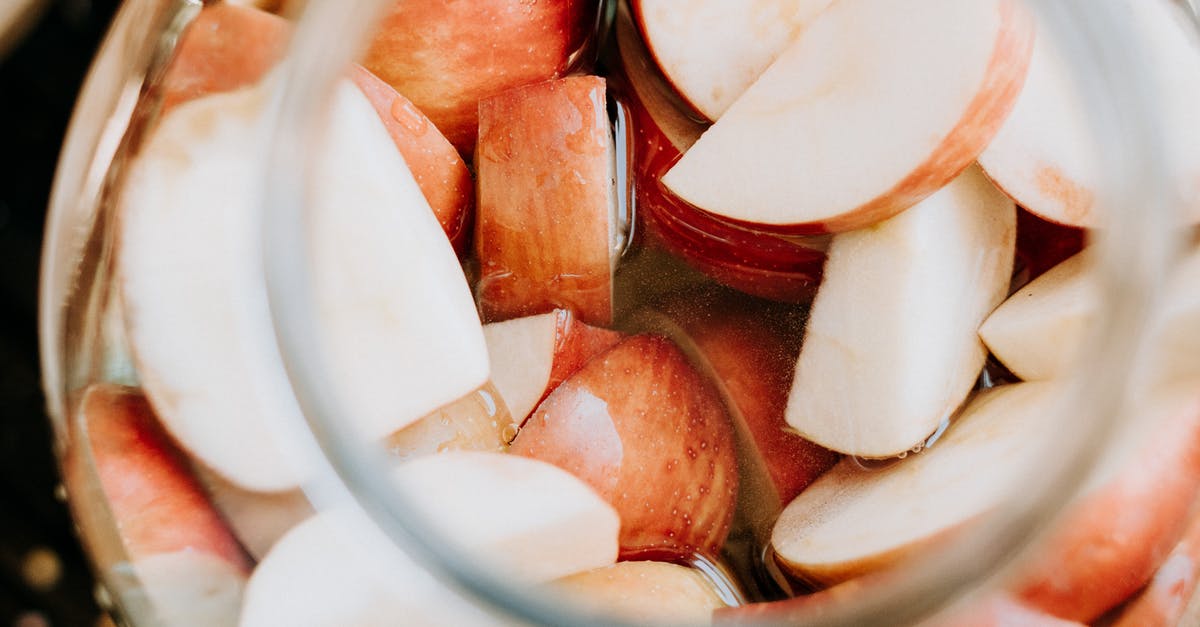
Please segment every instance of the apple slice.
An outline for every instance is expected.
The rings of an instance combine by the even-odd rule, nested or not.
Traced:
[[[550,462],[583,479],[613,505],[621,515],[621,554],[624,559],[650,554],[688,558],[696,553],[714,557],[728,534],[738,483],[732,428],[716,389],[690,366],[685,356],[667,339],[652,335],[638,335],[627,339],[590,362],[551,392],[527,421],[510,448],[509,452]]]
[[[712,612],[727,605],[710,582],[695,569],[670,563],[649,561],[628,561],[570,576],[552,583],[550,590],[555,594],[562,594],[586,610],[607,616],[619,617],[633,624],[650,624],[693,625],[708,624],[711,620]]]
[[[488,348],[493,383],[517,425],[521,425],[538,404],[563,381],[580,369],[586,362],[618,343],[622,336],[619,332],[591,326],[579,321],[570,311],[561,309],[553,312],[484,325],[484,333]]]
[[[506,451],[508,443],[515,435],[517,427],[514,423],[504,402],[494,385],[489,384],[445,406],[385,438],[384,445],[392,457],[402,460],[453,450],[468,450],[501,452]]]
[[[314,508],[301,489],[294,489],[282,492],[254,492],[241,488],[200,464],[192,464],[191,470],[208,495],[216,509],[232,530],[242,545],[255,560],[262,559],[276,542],[289,530],[314,514]]]
[[[860,228],[895,215],[952,181],[983,150],[1009,112],[1024,80],[1034,33],[1033,24],[1017,0],[962,2],[955,0],[840,0],[823,12],[662,178],[665,185],[688,203],[727,219],[785,233],[837,232]]]
[[[1080,91],[1073,77],[1074,62],[1054,35],[1054,29],[1046,27],[1035,45],[1027,82],[1009,119],[978,160],[996,184],[1025,208],[1049,220],[1079,227],[1100,227],[1100,221],[1093,211],[1107,172],[1101,171],[1099,131],[1089,125],[1087,94]],[[1181,8],[1166,0],[1123,0],[1112,7],[1122,12],[1138,40],[1153,93],[1145,100],[1151,108],[1143,113],[1159,120],[1165,133],[1163,157],[1169,173],[1178,185],[1179,198],[1187,199],[1191,221],[1200,220],[1200,157],[1200,130],[1195,123],[1195,103],[1200,100],[1200,46],[1196,39],[1195,26]]]
[[[606,327],[612,320],[612,275],[626,235],[619,221],[614,168],[614,140],[607,112],[604,79],[596,76],[575,76],[513,89],[479,102],[479,145],[475,157],[479,193],[475,249],[481,265],[477,296],[485,320],[494,321],[547,312],[557,308],[572,309],[584,322]]]
[[[105,547],[103,536],[116,526],[125,554],[121,555],[96,554],[100,566],[122,572],[127,569],[138,579],[163,625],[234,625],[251,563],[188,469],[183,457],[161,429],[144,397],[132,388],[98,383],[83,391],[79,411],[72,425],[73,435],[64,459],[64,480],[76,506],[90,505],[76,512],[81,531],[93,547]],[[105,502],[108,519],[94,506]]]
[[[1015,209],[1013,203],[994,188],[974,166],[942,190],[902,214],[869,229],[837,235],[831,245],[823,283],[811,310],[786,411],[788,423],[808,439],[839,452],[873,458],[895,456],[920,445],[959,405],[971,389],[987,355],[978,335],[978,326],[1007,293],[1015,247]]]
[[[472,152],[476,139],[478,102],[512,88],[562,76],[585,55],[598,21],[598,2],[591,0],[560,2],[530,2],[526,0],[477,0],[470,2],[448,2],[444,0],[395,1],[382,18],[362,64],[414,102],[464,155]]]
[[[1114,627],[1136,627],[1181,625],[1196,624],[1194,619],[1190,622],[1184,619],[1184,614],[1200,582],[1200,516],[1193,515],[1184,536],[1163,562],[1147,586],[1123,607],[1113,623]]]
[[[1044,427],[1059,398],[1056,387],[1043,383],[1023,383],[991,389],[974,398],[934,446],[881,469],[865,469],[853,459],[845,459],[801,493],[784,511],[775,525],[772,541],[779,563],[808,581],[829,585],[880,569],[931,548],[968,522],[1000,505],[1048,433]]]
[[[647,46],[663,72],[684,99],[708,119],[716,121],[814,18],[832,4],[833,0],[754,0],[750,2],[731,3],[721,0],[692,0],[682,3],[675,0],[633,0],[632,7]]]
[[[198,459],[241,487],[258,491],[281,491],[297,486],[306,475],[310,461],[292,446],[299,414],[276,348],[263,282],[262,249],[257,199],[263,188],[266,137],[273,124],[271,102],[279,81],[270,80],[255,88],[210,96],[179,107],[151,134],[131,168],[121,195],[117,266],[129,340],[148,396],[169,431]],[[330,384],[345,402],[350,424],[366,438],[379,439],[481,386],[489,375],[482,330],[458,260],[372,107],[355,87],[344,82],[335,92],[310,186],[311,282]]]

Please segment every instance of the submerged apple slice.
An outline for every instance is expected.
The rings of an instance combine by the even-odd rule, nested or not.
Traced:
[[[494,385],[489,384],[437,410],[385,438],[384,445],[392,458],[403,460],[453,450],[467,450],[503,452],[516,432],[516,427],[503,400]]]
[[[845,459],[805,490],[785,509],[776,524],[771,540],[780,563],[805,579],[820,583],[834,583],[885,567],[932,545],[969,521],[997,506],[1026,468],[1026,463],[1047,433],[1044,426],[1059,397],[1057,388],[1045,383],[1024,383],[987,390],[972,401],[936,444],[919,454],[910,456],[882,469],[864,469],[854,459]]]
[[[615,345],[622,338],[619,332],[591,326],[579,321],[568,309],[484,325],[484,333],[488,348],[493,382],[517,425],[521,425],[542,399],[592,358]]]
[[[911,209],[872,228],[836,235],[831,245],[824,281],[813,305],[800,352],[786,413],[789,424],[810,440],[837,451],[865,457],[894,456],[921,444],[958,406],[967,395],[985,361],[986,351],[978,336],[979,325],[1006,294],[1015,255],[1015,205],[989,183],[974,166],[943,189]]]
[[[550,589],[555,594],[563,594],[584,609],[614,617],[618,616],[635,624],[702,625],[711,622],[712,611],[727,606],[711,583],[695,569],[669,563],[649,561],[628,561],[581,573],[553,582]]]
[[[73,435],[64,459],[64,480],[76,504],[90,503],[94,506],[76,512],[82,534],[96,547],[107,547],[102,534],[117,528],[125,555],[97,553],[99,564],[120,571],[127,567],[143,587],[162,625],[234,625],[251,563],[208,500],[182,456],[161,429],[144,397],[133,388],[103,384],[88,387],[80,401],[80,410],[72,425]],[[111,519],[98,518],[102,509],[111,514]],[[104,563],[124,557],[127,564]],[[97,479],[100,494],[91,494]]]
[[[228,524],[242,545],[253,558],[262,559],[270,549],[286,532],[312,515],[315,509],[301,489],[294,489],[282,492],[255,492],[241,488],[200,464],[192,464],[192,470],[212,501],[213,505]]]
[[[273,124],[272,102],[279,82],[271,79],[256,88],[210,96],[181,106],[164,118],[133,164],[121,195],[117,265],[129,340],[148,395],[168,430],[195,456],[231,481],[251,490],[272,491],[292,488],[305,478],[309,463],[290,442],[299,414],[276,347],[263,281],[263,250],[258,200],[263,188],[266,138]],[[489,373],[481,326],[455,254],[371,105],[353,85],[341,84],[335,92],[310,183],[313,304],[332,386],[346,405],[351,425],[367,438],[381,438],[481,386]]]
[[[475,157],[479,193],[475,249],[481,264],[477,297],[485,319],[494,321],[547,312],[559,307],[573,310],[584,322],[605,327],[612,319],[612,274],[623,246],[615,186],[614,140],[607,112],[604,79],[596,76],[575,76],[510,90],[479,102],[479,144]]]
[[[1087,98],[1074,77],[1074,60],[1064,49],[1053,28],[1044,27],[1035,45],[1027,82],[1008,120],[979,158],[980,164],[996,184],[1025,208],[1049,220],[1079,227],[1096,227],[1101,223],[1093,211],[1105,176],[1112,175],[1101,170],[1101,133],[1089,123]],[[1200,44],[1196,40],[1195,25],[1178,6],[1167,0],[1122,0],[1111,7],[1120,11],[1136,36],[1144,61],[1140,64],[1153,90],[1144,101],[1151,108],[1143,113],[1159,120],[1165,132],[1163,157],[1168,171],[1178,185],[1179,197],[1187,202],[1192,222],[1200,219],[1200,125],[1195,124],[1195,103],[1200,101]]]
[[[710,120],[716,120],[811,21],[834,0],[759,0],[732,3],[725,0],[635,0],[632,5],[647,46],[665,75],[688,102]]]
[[[664,176],[663,183],[683,199],[718,216],[782,232],[801,233],[837,232],[863,227],[899,213],[946,184],[977,157],[1002,123],[1019,91],[1028,65],[1034,25],[1017,0],[840,0],[825,10]]]

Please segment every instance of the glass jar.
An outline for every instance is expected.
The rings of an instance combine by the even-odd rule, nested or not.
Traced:
[[[655,3],[317,1],[282,8],[295,24],[221,3],[129,0],[117,17],[84,87],[58,168],[44,248],[41,313],[43,374],[72,510],[114,612],[134,624],[428,623],[644,624],[653,616],[713,620],[753,624],[979,624],[1011,614],[1137,620],[1140,606],[1166,607],[1145,584],[1192,572],[1190,505],[1200,478],[1200,453],[1185,446],[1196,432],[1194,336],[1197,297],[1178,297],[1196,253],[1189,163],[1193,122],[1183,106],[1200,53],[1182,5],[1158,4],[1148,19],[1126,2],[924,2],[920,9],[850,0],[789,9],[777,48],[745,101],[782,94],[818,100],[881,90],[915,107],[879,111],[875,126],[828,112],[799,133],[837,128],[865,146],[848,151],[865,162],[889,128],[941,129],[923,104],[869,72],[911,64],[951,80],[971,68],[971,46],[989,52],[974,91],[961,120],[892,198],[830,217],[775,221],[737,212],[761,199],[740,187],[735,209],[717,208],[723,189],[783,161],[791,135],[750,123],[754,104],[733,104],[707,143],[739,151],[733,177],[695,165],[693,207],[659,184],[722,107],[689,91],[656,30],[688,22],[651,17]],[[865,432],[781,420],[837,384],[850,391],[836,403],[908,403],[887,373],[934,368],[916,387],[953,376],[911,348],[839,379],[796,375],[788,408],[753,405],[774,388],[742,387],[825,367],[813,328],[875,348],[894,335],[943,338],[929,328],[957,326],[929,302],[962,307],[1001,266],[1000,296],[1036,299],[1085,285],[984,338],[1000,360],[954,358],[958,393],[911,444],[892,451]],[[594,290],[559,267],[551,277],[529,270],[587,248],[568,235],[542,260],[506,259],[509,250],[541,255],[538,223],[452,212],[430,220],[424,203],[501,213],[517,195],[529,215],[550,215],[539,194],[587,204],[600,195],[610,285]],[[550,340],[557,352],[570,324],[592,343],[567,373],[518,404],[499,366]],[[1000,263],[946,255],[924,265],[885,245],[891,236],[917,247],[945,227],[952,244],[991,232],[1017,254]],[[810,476],[786,496],[753,419],[765,411],[789,439],[805,434]],[[723,334],[703,325],[734,299],[732,323],[791,330],[792,346],[720,357]],[[952,189],[1009,216],[1002,229],[954,215],[906,221]],[[519,194],[537,168],[563,166],[583,180],[597,167],[602,186]],[[1083,189],[1044,167],[1031,175],[1013,163],[1080,156],[1090,174]],[[1018,197],[1065,207],[1055,226],[1003,200],[989,181]],[[526,332],[480,332],[468,288],[489,325],[559,311]],[[995,447],[965,426],[1007,413],[1022,415]],[[628,409],[649,427],[614,418],[623,398],[655,403],[660,390],[680,406]],[[668,563],[670,573],[596,571],[616,559]],[[597,399],[614,424],[578,427],[593,439],[564,446]],[[640,477],[612,479],[624,454],[654,458]],[[685,457],[710,461],[680,489],[672,474]],[[663,502],[622,503],[630,490],[653,490],[676,485]],[[764,166],[738,137],[778,140]],[[1035,153],[1042,135],[1078,140],[1065,153]],[[1000,354],[1006,338],[1037,332],[1012,361]],[[630,532],[645,517],[668,530],[646,541]],[[1089,251],[1073,275],[1061,266],[1087,236]],[[352,61],[406,86],[407,102]],[[400,145],[433,131],[423,160]],[[1015,363],[1060,340],[1049,352],[1029,374]],[[1022,328],[1065,310],[1066,327]],[[1152,512],[1144,524],[1116,522],[1124,509]],[[884,18],[913,10],[911,34]],[[593,81],[539,82],[592,72],[609,81]],[[999,301],[986,297],[968,336]],[[520,285],[508,283],[516,267],[536,274]],[[1023,285],[1054,265],[1057,280]],[[662,418],[687,415],[687,436]],[[900,493],[907,469],[925,482]],[[892,319],[929,314],[930,322],[902,325]],[[596,466],[621,487],[595,485]],[[531,132],[543,118],[571,126]],[[985,47],[960,33],[994,34]],[[893,305],[896,316],[858,317]],[[959,281],[973,293],[938,291]]]

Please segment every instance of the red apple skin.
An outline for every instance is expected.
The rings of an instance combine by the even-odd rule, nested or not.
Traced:
[[[610,233],[613,210],[611,135],[606,108],[605,79],[593,76],[573,76],[510,90],[479,102],[479,145],[475,157],[478,187],[475,251],[480,262],[480,279],[475,293],[485,320],[490,322],[548,312],[558,308],[569,309],[589,325],[608,326],[612,317],[612,275],[614,254]]]
[[[81,402],[81,422],[78,436],[72,439],[64,460],[64,474],[69,492],[83,491],[92,480],[89,456],[130,560],[186,550],[214,555],[248,574],[252,565],[238,542],[212,506],[201,486],[191,474],[182,454],[162,429],[144,396],[132,388],[98,383],[84,392]]]
[[[1173,625],[1194,624],[1182,621],[1185,611],[1196,591],[1200,572],[1200,515],[1194,515],[1183,537],[1160,567],[1148,585],[1125,605],[1113,623],[1113,627],[1169,627]]]
[[[638,223],[650,237],[650,242],[681,258],[698,270],[725,285],[756,296],[787,302],[806,302],[811,299],[819,282],[824,261],[824,239],[784,238],[728,222],[701,210],[680,199],[662,185],[659,180],[706,127],[684,110],[682,101],[654,66],[627,11],[621,8],[616,27],[624,76],[617,76],[615,87],[622,103],[628,108],[633,146],[632,176],[634,180]]]
[[[556,336],[553,361],[546,389],[539,404],[563,382],[581,369],[586,363],[617,345],[625,336],[620,332],[586,324],[578,319],[569,310],[559,310],[556,316]]]
[[[481,100],[512,88],[562,76],[569,71],[577,55],[588,46],[598,20],[598,3],[594,0],[560,0],[549,2],[530,2],[526,0],[399,0],[384,14],[362,64],[416,104],[463,154],[470,154],[475,146],[477,127],[477,105]]]
[[[255,84],[284,56],[291,32],[289,23],[281,17],[256,9],[218,1],[205,6],[188,26],[181,37],[172,60],[161,81],[162,114],[183,103],[205,95],[230,91]]]
[[[691,367],[683,353],[664,337],[637,334],[593,360],[553,391],[532,415],[511,446],[509,451],[558,465],[589,484],[616,508],[621,517],[620,552],[622,560],[650,555],[685,560],[696,554],[715,559],[729,530],[737,494],[738,479],[732,431],[720,399],[714,387]]]
[[[751,300],[726,292],[709,291],[686,294],[663,305],[660,310],[679,325],[694,351],[702,372],[708,368],[723,388],[735,415],[741,418],[753,441],[754,454],[763,461],[777,494],[777,503],[782,508],[840,459],[840,455],[807,440],[789,428],[784,415],[801,341],[804,321],[799,310],[778,304]]]
[[[395,91],[391,86],[360,66],[354,65],[350,71],[350,76],[374,107],[409,167],[417,183],[458,255],[462,257],[468,247],[475,200],[474,184],[468,167],[457,151],[424,114],[409,100]]]
[[[1089,623],[1145,586],[1184,533],[1193,502],[1200,487],[1200,402],[1192,402],[1185,411],[1179,412],[1157,427],[1143,448],[1121,469],[1120,474],[1078,501],[1043,542],[1035,558],[1023,567],[1010,589],[1022,603],[1065,619]]]

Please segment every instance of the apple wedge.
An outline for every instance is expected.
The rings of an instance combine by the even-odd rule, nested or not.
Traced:
[[[651,61],[626,7],[619,8],[615,27],[618,49],[624,76],[617,79],[621,102],[627,109],[633,144],[632,176],[634,180],[638,225],[650,234],[651,243],[683,259],[691,266],[723,284],[753,295],[788,302],[808,302],[819,283],[827,237],[785,239],[722,221],[681,201],[661,185],[661,177],[704,130],[705,126],[690,117],[681,109],[682,105]]]
[[[301,489],[294,489],[282,492],[254,492],[241,488],[200,464],[193,464],[191,470],[209,497],[214,507],[228,524],[241,544],[254,559],[261,560],[274,544],[289,530],[314,514],[314,508]]]
[[[310,461],[294,446],[299,414],[277,350],[263,282],[263,254],[258,199],[263,187],[266,137],[273,124],[272,100],[279,82],[271,79],[254,88],[214,95],[180,106],[162,120],[132,165],[120,197],[117,267],[129,341],[147,394],[166,427],[191,454],[240,487],[257,491],[283,491],[297,486],[307,476]],[[481,386],[488,378],[487,356],[481,326],[455,254],[370,103],[352,84],[342,83],[334,93],[309,186],[313,305],[332,387],[344,401],[351,426],[367,439],[379,439]]]
[[[76,505],[92,504],[76,512],[81,532],[100,553],[96,554],[99,565],[121,573],[127,569],[140,582],[162,625],[234,625],[251,563],[198,484],[179,451],[161,429],[145,398],[135,389],[99,383],[84,390],[77,416],[72,422],[73,435],[64,459],[64,481]],[[120,535],[124,555],[106,555],[102,535],[115,527]],[[108,518],[98,513],[97,503],[107,503]]]
[[[1087,94],[1081,92],[1073,76],[1074,62],[1054,35],[1054,29],[1046,27],[1035,45],[1027,82],[1008,120],[978,160],[993,181],[1025,208],[1049,220],[1079,227],[1102,226],[1093,210],[1105,176],[1099,157],[1106,148],[1100,142],[1099,131],[1089,125]],[[1195,104],[1200,98],[1200,45],[1196,38],[1195,25],[1178,5],[1166,0],[1123,0],[1114,4],[1136,35],[1152,90],[1144,115],[1158,119],[1164,132],[1163,158],[1168,172],[1177,185],[1178,197],[1185,199],[1191,222],[1200,221],[1200,139],[1200,130],[1195,123]]]
[[[466,450],[504,452],[517,429],[504,402],[494,385],[487,384],[474,392],[436,410],[430,414],[392,434],[385,439],[384,446],[393,458],[403,460],[453,450]]]
[[[871,458],[893,457],[920,445],[957,408],[973,386],[987,355],[978,335],[979,325],[1007,293],[1014,255],[1016,218],[1013,202],[996,190],[974,166],[944,188],[904,213],[869,229],[837,235],[831,244],[823,282],[811,309],[786,410],[787,422],[806,438],[835,451]]]
[[[909,456],[881,469],[866,469],[849,457],[818,479],[787,506],[775,525],[772,542],[779,563],[805,580],[828,585],[881,569],[933,548],[968,522],[1000,505],[1048,435],[1045,426],[1059,398],[1058,388],[1046,383],[1023,383],[995,388],[982,393],[969,403],[936,444],[918,454]]]
[[[478,102],[509,89],[565,75],[586,51],[598,22],[598,2],[592,0],[557,2],[530,2],[526,0],[475,0],[469,3],[440,0],[397,0],[382,18],[362,64],[414,102],[464,155],[472,154],[476,139]]]
[[[671,563],[648,561],[628,561],[573,575],[553,582],[549,588],[552,593],[562,595],[585,610],[608,616],[619,617],[633,624],[701,625],[710,623],[713,611],[727,605],[710,582],[697,570]]]
[[[612,320],[612,275],[626,235],[619,219],[615,183],[614,140],[607,112],[604,78],[593,76],[574,76],[510,90],[479,102],[479,143],[475,157],[478,191],[475,250],[480,262],[480,277],[476,292],[485,320],[495,321],[548,312],[556,308],[570,309],[585,323],[606,327]]]
[[[684,99],[709,120],[717,120],[729,107],[803,30],[805,26],[830,5],[834,0],[756,0],[734,3],[721,0],[634,0],[631,5],[646,44],[663,73]]]
[[[483,327],[488,350],[493,383],[499,395],[507,405],[513,420],[519,427],[540,402],[563,381],[580,369],[586,362],[617,344],[622,336],[619,332],[591,326],[579,321],[570,311],[561,309],[553,312],[488,324]]]
[[[739,482],[730,422],[716,389],[690,366],[685,356],[667,338],[642,334],[627,339],[591,361],[551,392],[527,421],[510,448],[511,453],[543,460],[565,469],[595,488],[621,515],[621,553],[623,560],[649,554],[687,558],[697,553],[715,558],[729,530]]]
[[[840,0],[821,13],[798,38],[688,151],[663,178],[663,183],[685,201],[715,215],[762,229],[792,234],[838,232],[864,227],[898,214],[948,183],[979,155],[1003,122],[1022,86],[1034,37],[1033,22],[1016,0]]]
[[[1124,606],[1113,623],[1114,627],[1137,627],[1181,625],[1194,624],[1185,620],[1184,613],[1193,598],[1200,580],[1200,516],[1193,515],[1184,536],[1162,563],[1147,586]]]

